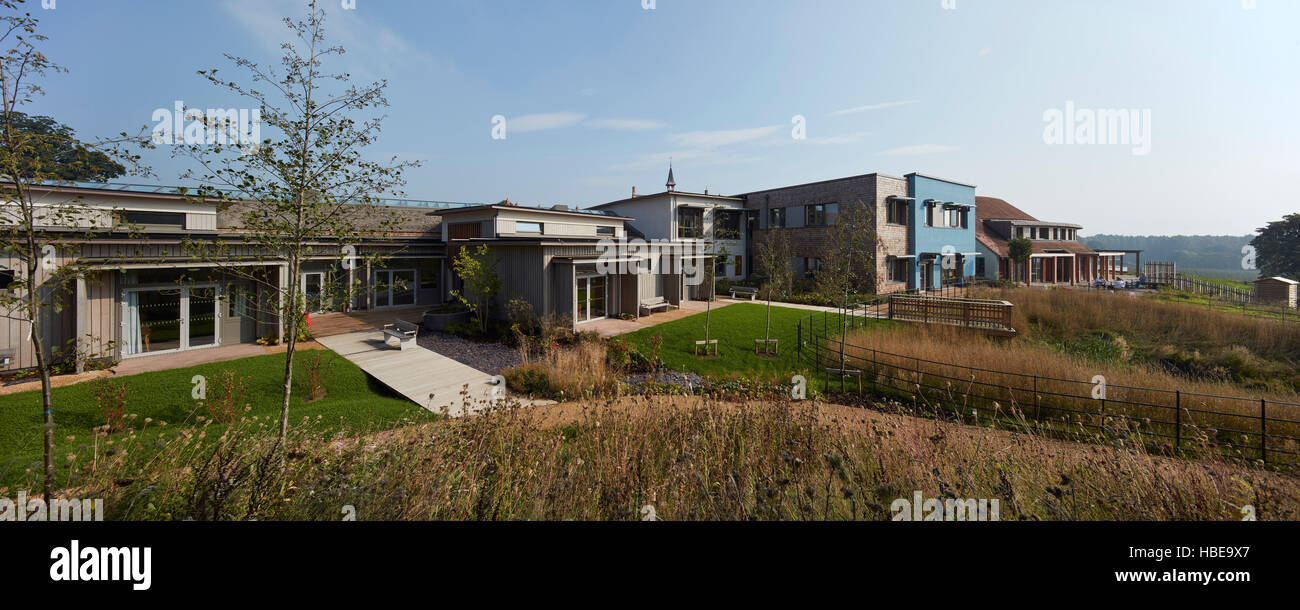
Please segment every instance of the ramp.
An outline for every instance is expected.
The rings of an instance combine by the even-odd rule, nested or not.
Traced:
[[[505,387],[496,385],[493,376],[427,349],[415,345],[403,350],[385,344],[382,333],[374,330],[317,338],[318,342],[362,368],[368,374],[422,407],[441,414],[445,408],[448,416],[459,417],[484,409],[495,400],[505,396]]]

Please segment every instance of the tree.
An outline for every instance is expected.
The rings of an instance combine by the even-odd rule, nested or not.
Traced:
[[[876,219],[875,208],[859,201],[845,207],[828,229],[827,239],[822,251],[822,264],[816,275],[817,289],[824,297],[836,303],[840,309],[840,371],[845,369],[845,349],[852,294],[871,292],[875,289]]]
[[[1280,276],[1295,280],[1300,280],[1300,213],[1293,213],[1286,216],[1281,220],[1269,222],[1267,226],[1257,230],[1258,234],[1251,240],[1250,245],[1255,248],[1256,265],[1264,277]]]
[[[14,131],[16,136],[22,136],[32,144],[29,157],[22,159],[21,174],[30,175],[38,172],[47,174],[49,179],[69,182],[78,181],[104,182],[128,173],[126,168],[107,154],[78,141],[73,129],[47,116],[32,116],[14,110],[6,122]]]
[[[1014,273],[1013,281],[1018,281],[1023,274],[1021,272],[1026,264],[1031,260],[1033,252],[1033,242],[1026,238],[1017,237],[1009,240],[1009,256],[1016,265],[1016,269]]]
[[[453,290],[449,293],[466,306],[472,313],[481,330],[486,332],[491,302],[499,292],[501,284],[497,271],[497,262],[486,245],[479,245],[473,253],[466,247],[460,249],[452,263],[453,270],[463,282],[464,290]]]
[[[88,145],[75,139],[73,130],[49,117],[32,117],[19,109],[45,93],[36,80],[48,73],[66,72],[36,48],[46,37],[37,32],[38,21],[21,8],[22,0],[0,0],[0,8],[7,12],[0,19],[0,44],[4,49],[0,61],[0,207],[0,254],[7,262],[5,291],[0,291],[0,316],[27,328],[27,340],[41,384],[44,460],[43,483],[46,502],[50,501],[55,481],[54,448],[54,407],[51,390],[51,375],[63,349],[53,344],[54,317],[63,311],[68,295],[86,278],[87,268],[78,260],[82,241],[115,222],[113,210],[92,207],[73,197],[62,199],[50,186],[69,180],[97,180],[120,175],[127,169],[109,157],[118,157],[130,165],[133,173],[148,174],[148,170],[139,164],[139,157],[125,152],[133,142],[148,148],[147,140],[122,136]],[[79,349],[78,336],[69,342],[78,364],[86,357]]]
[[[198,71],[208,82],[250,102],[274,135],[259,142],[229,139],[229,119],[207,115],[204,141],[179,145],[176,154],[190,157],[198,166],[182,175],[203,184],[192,197],[199,201],[215,201],[238,214],[243,243],[187,238],[184,248],[195,258],[209,262],[224,276],[261,287],[268,296],[262,307],[273,310],[281,323],[286,345],[280,425],[280,440],[287,438],[295,349],[306,305],[299,280],[304,260],[327,257],[342,261],[343,268],[354,269],[360,260],[379,265],[384,257],[374,252],[362,254],[356,248],[364,238],[400,230],[396,216],[373,204],[385,195],[399,195],[403,170],[419,166],[419,162],[399,162],[395,157],[382,164],[365,159],[361,152],[378,139],[383,116],[357,117],[387,106],[386,80],[360,86],[352,84],[349,74],[324,72],[322,64],[345,52],[340,46],[326,46],[325,12],[312,0],[303,21],[283,20],[290,33],[278,68],[227,54],[226,58],[248,74],[248,84],[219,78],[217,69]],[[350,295],[358,281],[350,281],[346,291]],[[268,273],[268,266],[278,266],[277,274]]]
[[[776,295],[789,295],[794,275],[790,266],[791,252],[790,242],[784,229],[774,228],[768,231],[760,242],[757,250],[759,266],[764,274],[763,283],[760,290],[761,296],[767,300],[765,341],[770,340],[771,316],[772,301]]]

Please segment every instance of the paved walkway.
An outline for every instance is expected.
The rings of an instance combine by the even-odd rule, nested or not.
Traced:
[[[458,417],[484,410],[505,394],[505,386],[497,384],[493,376],[422,347],[412,346],[404,350],[385,344],[379,331],[372,330],[318,338],[318,342],[356,364],[366,372],[395,391],[430,411],[441,413],[445,410],[449,416]],[[521,401],[527,404],[549,404],[549,401]]]
[[[593,331],[607,338],[630,333],[643,329],[705,312],[707,303],[703,301],[685,301],[680,308],[655,313],[632,320],[625,320],[617,318],[608,318],[576,326],[578,331]],[[733,301],[720,299],[713,302],[712,309],[716,310],[739,301]]]

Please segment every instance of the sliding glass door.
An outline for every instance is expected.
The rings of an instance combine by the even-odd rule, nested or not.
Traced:
[[[177,288],[150,288],[128,289],[123,292],[123,356],[131,356],[178,351],[218,345],[219,311],[217,306],[220,296],[219,288],[213,285]]]

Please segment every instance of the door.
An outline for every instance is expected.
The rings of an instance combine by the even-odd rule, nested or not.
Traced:
[[[920,286],[918,286],[918,290],[925,291],[931,289],[932,273],[932,263],[926,262],[921,264],[921,277]]]
[[[373,284],[374,298],[374,306],[377,308],[416,305],[417,272],[411,268],[402,270],[383,270],[375,271]]]
[[[180,351],[219,345],[218,330],[222,325],[219,304],[221,293],[216,285],[198,285],[189,287],[177,288],[132,289],[123,291],[122,314],[123,357]]]
[[[325,272],[303,272],[301,276],[300,290],[302,291],[307,312],[314,313],[324,311],[326,298],[325,295]]]
[[[590,276],[577,278],[577,322],[581,323],[604,318],[607,314],[608,286],[607,278],[603,276]]]

